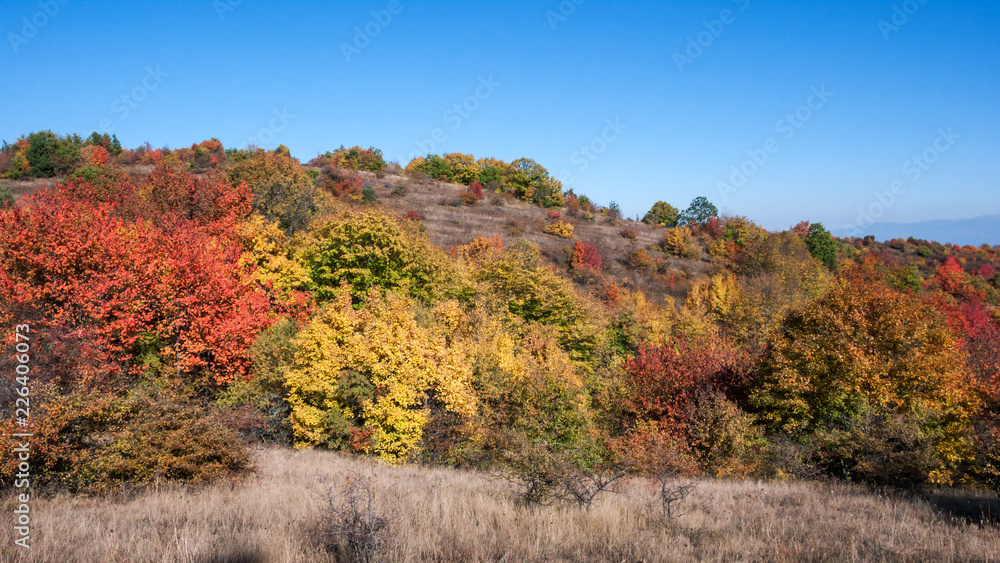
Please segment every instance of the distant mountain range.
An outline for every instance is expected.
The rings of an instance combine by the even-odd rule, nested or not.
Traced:
[[[996,245],[1000,244],[1000,215],[989,215],[969,219],[947,220],[939,220],[909,223],[897,223],[885,222],[866,225],[853,230],[844,229],[831,231],[837,237],[863,237],[871,234],[878,241],[886,241],[898,238],[906,239],[910,237],[935,242],[978,246],[983,244]]]

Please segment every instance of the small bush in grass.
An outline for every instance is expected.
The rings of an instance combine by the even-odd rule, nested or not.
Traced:
[[[501,461],[502,467],[501,474],[506,480],[514,485],[518,501],[525,506],[546,506],[558,501],[574,504],[581,508],[589,508],[600,493],[614,490],[615,484],[627,475],[625,466],[596,450],[563,450],[543,441],[532,441],[521,435],[516,435],[505,445]]]
[[[625,262],[628,267],[635,270],[648,270],[654,267],[656,262],[655,258],[648,253],[645,249],[641,248],[640,249],[627,253]]]
[[[391,193],[394,196],[398,197],[402,197],[406,195],[408,190],[405,184],[399,184],[394,187]]]
[[[561,218],[561,212],[558,210],[548,210],[547,213],[548,218],[553,221],[558,220]]]
[[[386,550],[393,538],[398,518],[394,512],[383,508],[376,497],[376,488],[372,478],[353,472],[345,475],[337,488],[327,485],[324,497],[326,502],[320,524],[321,542],[326,551],[335,555],[338,561],[351,561],[368,562],[384,560]]]
[[[412,221],[421,221],[423,218],[422,214],[418,211],[414,210],[408,210],[404,215],[404,219]]]
[[[568,222],[560,220],[545,227],[543,231],[547,234],[555,235],[561,238],[569,238],[573,236],[574,226]]]
[[[630,240],[635,240],[638,236],[638,231],[633,227],[625,227],[619,231],[619,235],[624,238]]]
[[[468,189],[468,193],[475,197],[477,201],[484,199],[483,187],[481,183],[477,181],[472,181],[469,185]]]
[[[376,194],[373,188],[369,185],[365,185],[361,193],[361,199],[362,203],[370,204],[375,203],[378,199]]]
[[[467,206],[473,206],[477,204],[479,200],[472,192],[466,191],[461,194],[459,200],[460,198],[461,203]]]

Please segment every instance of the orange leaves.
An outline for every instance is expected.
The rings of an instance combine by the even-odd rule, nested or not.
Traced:
[[[966,281],[967,276],[964,270],[953,255],[948,255],[944,263],[938,269],[933,279],[944,291],[954,294],[958,293],[961,287]]]
[[[602,258],[600,253],[595,245],[580,241],[576,241],[572,250],[570,258],[570,268],[577,271],[595,273],[600,271],[602,266]]]
[[[134,345],[142,334],[153,333],[165,342],[165,352],[181,373],[207,369],[221,382],[249,374],[247,351],[257,333],[271,322],[265,297],[239,263],[240,250],[234,228],[237,218],[248,210],[247,192],[213,180],[197,179],[175,169],[158,169],[139,189],[128,180],[116,181],[97,191],[85,178],[27,198],[22,207],[0,213],[0,313],[5,321],[14,320],[14,313],[37,318],[40,326],[53,331],[89,331],[104,361],[123,369],[140,369],[133,362]],[[90,197],[108,200],[101,204]]]
[[[81,157],[84,166],[100,166],[109,164],[109,153],[104,147],[97,145],[86,145],[81,148]]]
[[[754,403],[763,410],[767,418],[788,429],[816,426],[859,415],[866,408],[886,408],[897,411],[932,409],[940,416],[967,418],[974,400],[967,393],[967,378],[962,354],[943,319],[934,313],[920,297],[890,289],[874,261],[867,261],[844,272],[837,287],[786,321],[782,333],[776,338],[753,396]]]

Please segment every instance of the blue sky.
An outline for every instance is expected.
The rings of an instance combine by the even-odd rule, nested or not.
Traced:
[[[821,221],[833,230],[868,220],[903,222],[1000,214],[1000,8],[996,2],[931,1],[809,2],[748,0],[627,2],[589,0],[486,2],[384,0],[347,3],[215,0],[164,2],[4,1],[0,17],[0,68],[7,79],[1,93],[0,137],[10,141],[28,132],[49,128],[61,134],[112,130],[125,145],[183,146],[216,136],[228,147],[287,145],[301,161],[344,144],[381,147],[387,158],[406,163],[415,152],[463,152],[509,159],[533,157],[568,186],[604,204],[616,200],[628,216],[641,215],[658,199],[683,208],[696,196],[705,195],[726,213],[746,216],[771,229],[783,229],[801,220]]]

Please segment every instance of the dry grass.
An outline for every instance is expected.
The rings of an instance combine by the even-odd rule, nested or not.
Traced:
[[[332,561],[317,533],[325,504],[323,482],[342,483],[351,473],[369,477],[376,487],[376,509],[395,516],[387,549],[376,558],[388,561],[979,561],[1000,560],[1000,530],[994,525],[981,526],[943,514],[928,502],[869,494],[854,486],[808,483],[702,482],[678,510],[684,515],[664,521],[654,486],[637,479],[627,484],[622,493],[600,496],[589,511],[567,505],[525,509],[513,502],[506,484],[476,473],[415,467],[393,468],[319,451],[268,450],[258,453],[259,474],[244,483],[219,485],[200,490],[159,490],[126,500],[93,499],[58,496],[33,502],[33,547],[28,558],[12,547],[11,498],[4,499],[0,521],[1,561],[107,562]]]
[[[573,239],[563,239],[541,232],[549,222],[547,210],[512,197],[489,193],[476,206],[442,205],[443,202],[456,202],[466,187],[437,181],[418,182],[404,176],[387,175],[382,179],[376,179],[374,174],[360,173],[372,185],[383,205],[401,214],[413,209],[421,214],[431,242],[445,248],[465,244],[477,237],[499,234],[506,244],[520,237],[539,246],[541,254],[557,265],[565,265],[574,240],[589,242],[597,246],[604,260],[604,272],[630,289],[641,289],[656,303],[667,295],[680,300],[687,294],[687,286],[683,283],[675,287],[668,287],[664,276],[653,271],[641,272],[630,269],[625,265],[627,253],[644,247],[669,263],[669,273],[682,280],[702,277],[711,267],[709,262],[668,257],[652,249],[662,241],[665,231],[628,218],[615,225],[598,216],[594,221],[570,217],[563,209],[563,219],[574,225]],[[619,234],[623,228],[634,229],[635,239],[624,238]],[[395,196],[391,193],[399,185],[406,186],[406,196]],[[502,200],[502,205],[493,205],[495,199]],[[519,226],[515,231],[513,223]]]

